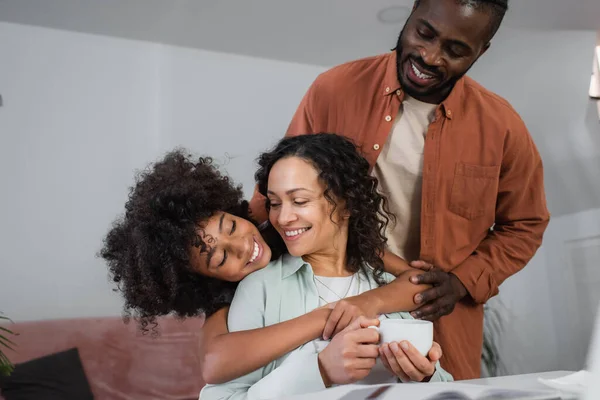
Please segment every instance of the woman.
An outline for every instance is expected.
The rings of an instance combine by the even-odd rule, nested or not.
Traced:
[[[323,335],[328,337],[346,327],[352,318],[360,314],[374,315],[393,310],[410,310],[417,308],[411,297],[422,288],[408,282],[408,274],[404,274],[393,284],[337,304],[334,310],[321,308],[295,319],[254,331],[228,333],[227,324],[228,307],[238,282],[247,275],[266,266],[273,255],[277,257],[284,246],[278,234],[267,229],[261,232],[247,218],[247,205],[242,199],[241,189],[220,173],[209,158],[195,159],[181,150],[175,150],[138,175],[125,206],[125,214],[115,222],[107,236],[100,254],[107,262],[111,276],[125,299],[125,312],[139,321],[144,332],[152,328],[156,317],[173,313],[180,317],[198,316],[205,312],[208,317],[204,326],[199,352],[204,381],[211,383],[226,382],[261,367],[307,342]],[[388,266],[397,273],[410,269],[403,260],[390,256]],[[267,340],[271,343],[267,350],[261,347]],[[269,247],[260,233],[269,239]],[[245,357],[240,359],[240,351],[244,351]]]
[[[340,136],[329,134],[317,134],[284,139],[270,152],[264,153],[259,160],[260,167],[256,175],[260,192],[266,196],[270,222],[284,240],[289,253],[243,279],[237,289],[229,311],[229,330],[240,331],[257,329],[301,316],[333,301],[360,294],[392,280],[393,276],[384,273],[384,264],[381,258],[386,241],[383,235],[387,221],[384,198],[376,192],[377,180],[369,175],[367,161],[359,155],[353,144]],[[381,355],[389,371],[397,371],[402,380],[424,363],[419,381],[445,381],[453,378],[436,363],[421,356],[409,358],[413,365],[405,366],[406,359],[389,353],[389,346],[384,346],[379,350],[377,333],[363,325],[344,330],[330,341],[314,340],[256,371],[225,384],[205,386],[200,399],[245,398],[272,398],[320,390],[332,385],[358,381],[383,383],[393,376],[381,368],[375,368],[376,358]],[[394,313],[381,318],[413,318],[407,313]],[[377,325],[378,320],[366,322]]]

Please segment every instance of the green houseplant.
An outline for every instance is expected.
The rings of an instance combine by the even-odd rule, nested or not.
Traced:
[[[0,326],[0,375],[5,376],[10,375],[14,367],[8,357],[5,353],[5,349],[14,350],[13,347],[16,345],[8,338],[11,336],[16,334],[4,326]],[[6,321],[13,322],[9,318],[5,316],[0,314],[0,323]]]

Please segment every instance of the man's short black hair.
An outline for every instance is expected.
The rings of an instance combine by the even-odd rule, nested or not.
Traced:
[[[482,10],[490,12],[493,16],[493,20],[490,26],[489,34],[486,41],[488,41],[492,39],[498,30],[508,9],[508,0],[455,0],[458,4],[478,10]],[[415,4],[418,6],[421,0],[416,0]]]

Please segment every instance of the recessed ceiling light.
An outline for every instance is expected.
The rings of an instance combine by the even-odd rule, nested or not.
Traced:
[[[391,6],[383,9],[379,11],[377,15],[377,19],[382,23],[387,24],[395,24],[405,22],[410,14],[410,7],[404,6]]]

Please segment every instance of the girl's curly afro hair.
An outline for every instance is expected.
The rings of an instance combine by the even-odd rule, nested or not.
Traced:
[[[219,210],[247,218],[247,203],[243,201],[241,187],[235,186],[227,176],[221,175],[210,158],[194,158],[179,149],[167,154],[164,158],[136,176],[135,185],[131,187],[123,216],[116,220],[104,240],[104,245],[99,254],[107,262],[110,274],[125,299],[125,314],[138,320],[143,331],[155,322],[155,317],[172,313],[180,317],[196,316],[204,312],[210,314],[229,302],[235,289],[235,283],[221,281],[201,275],[190,268],[190,250],[192,246],[202,246],[202,241],[195,231],[199,223],[208,219]]]

